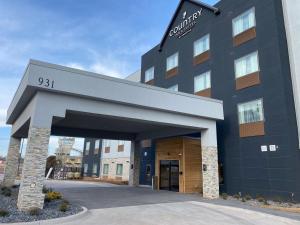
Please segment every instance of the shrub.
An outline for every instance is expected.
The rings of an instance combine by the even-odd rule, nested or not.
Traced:
[[[12,191],[11,190],[10,188],[6,187],[2,187],[1,190],[1,194],[8,197],[11,196]]]
[[[248,201],[252,199],[251,195],[248,194],[247,193],[244,197],[246,201]]]
[[[232,196],[235,197],[233,198],[240,199],[240,195],[238,194],[236,194]]]
[[[264,197],[258,195],[256,198],[257,201],[260,202],[264,202],[265,201]]]
[[[227,200],[228,198],[228,194],[226,193],[222,193],[221,196],[224,200]]]
[[[54,191],[50,188],[45,187],[47,186],[43,186],[43,193],[46,194],[49,192],[53,192]]]
[[[263,205],[270,205],[268,201],[264,199],[263,203],[265,204]]]
[[[243,202],[246,202],[245,196],[244,198],[243,196],[241,201]]]
[[[52,191],[50,192],[48,192],[45,197],[45,201],[48,202],[50,202],[56,200],[63,198],[62,197],[61,193]]]
[[[29,211],[28,211],[31,216],[36,216],[40,215],[41,211],[39,208],[30,208]]]
[[[68,200],[64,199],[63,202],[64,203],[68,205],[70,204]]]
[[[65,202],[64,202],[59,206],[59,210],[62,212],[66,212],[69,208],[69,204],[68,204]]]
[[[9,215],[9,212],[3,209],[0,209],[0,217],[5,217]]]
[[[282,198],[279,196],[275,196],[277,197],[274,197],[273,201],[278,203],[282,203]]]

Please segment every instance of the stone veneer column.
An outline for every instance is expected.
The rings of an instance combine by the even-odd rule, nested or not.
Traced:
[[[14,185],[18,170],[18,164],[21,139],[19,138],[10,137],[10,139],[7,157],[5,170],[4,179],[2,184],[5,186],[9,187]]]
[[[28,140],[24,162],[22,176],[17,205],[20,210],[26,211],[32,208],[38,208],[42,209],[44,204],[44,195],[42,192],[45,176],[46,160],[47,158],[49,141],[51,129],[45,128],[41,128],[29,127]]]
[[[129,182],[129,185],[132,186],[138,186],[139,184],[140,163],[140,149],[139,142],[137,141],[132,141],[131,144],[130,162]]]
[[[217,138],[216,130],[216,126],[215,121],[210,128],[201,132],[201,141],[202,155],[203,177],[203,197],[205,198],[212,199],[219,198],[219,184],[218,161]]]

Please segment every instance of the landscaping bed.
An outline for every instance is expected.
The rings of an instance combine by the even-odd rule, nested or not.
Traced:
[[[278,197],[272,200],[269,200],[261,196],[251,197],[253,196],[247,195],[242,196],[238,194],[232,196],[225,194],[227,193],[222,193],[224,194],[221,194],[221,198],[225,200],[233,200],[240,201],[244,204],[249,205],[254,207],[258,207],[271,209],[283,211],[287,212],[300,213],[300,203],[292,202],[294,201],[287,202]]]
[[[15,186],[11,188],[0,187],[0,223],[25,222],[51,219],[56,218],[63,217],[76,214],[83,210],[81,206],[71,204],[65,199],[63,197],[59,192],[54,192],[53,190],[44,188],[45,197],[45,201],[44,208],[41,210],[34,208],[30,209],[29,212],[22,212],[17,209],[17,200],[19,188],[18,186]]]

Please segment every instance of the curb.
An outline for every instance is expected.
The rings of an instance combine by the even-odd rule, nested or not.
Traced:
[[[63,223],[72,221],[78,217],[80,217],[87,213],[88,211],[89,210],[85,207],[81,206],[81,208],[84,210],[76,214],[64,217],[54,218],[55,219],[42,220],[29,222],[11,223],[2,223],[0,224],[7,225],[40,225],[61,224]]]

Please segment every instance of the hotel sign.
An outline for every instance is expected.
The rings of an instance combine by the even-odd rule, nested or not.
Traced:
[[[175,37],[180,38],[191,32],[196,23],[196,21],[200,18],[202,14],[203,8],[199,9],[201,10],[198,10],[191,15],[187,17],[187,13],[186,10],[183,14],[182,18],[182,22],[174,27],[169,33],[170,38],[171,37]]]

